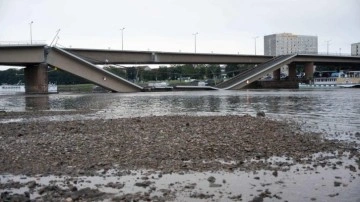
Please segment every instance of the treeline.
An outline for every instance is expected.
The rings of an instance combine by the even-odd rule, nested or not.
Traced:
[[[116,66],[110,66],[104,67],[104,69],[115,74],[124,78],[130,81],[137,82],[159,81],[170,80],[180,80],[188,78],[199,80],[214,79],[222,79],[225,77],[232,77],[236,75],[240,72],[252,67],[255,65],[244,64],[240,65],[234,64],[229,64],[224,67],[220,67],[220,65],[212,64],[198,64],[194,65],[190,64],[186,64],[184,65],[172,65],[168,67],[166,66],[161,66],[155,69],[150,69],[146,66],[129,67],[125,68],[120,68]]]
[[[164,66],[160,66],[159,68],[151,69],[146,66],[123,67],[119,67],[112,65],[104,67],[104,70],[108,71],[116,75],[133,82],[163,81],[168,80],[181,80],[188,78],[200,80],[213,79],[223,79],[223,77],[231,77],[246,69],[253,67],[253,65],[248,65],[244,64],[240,65],[232,64],[225,65],[225,67],[220,67],[220,65],[210,64],[211,65],[201,64],[194,65],[188,64],[183,65],[172,65],[168,67]],[[61,70],[48,67],[48,77],[50,83],[55,83],[59,85],[74,84],[79,84],[90,83],[89,81]],[[0,71],[0,84],[11,84],[24,83],[24,69],[16,69],[14,68]]]

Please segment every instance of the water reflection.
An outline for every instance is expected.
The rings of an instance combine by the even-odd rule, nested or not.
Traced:
[[[59,94],[39,96],[28,96],[24,95],[8,96],[0,96],[0,109],[8,111],[45,110],[91,110],[95,112],[90,118],[115,118],[141,116],[162,115],[179,115],[183,114],[200,116],[207,115],[241,115],[246,114],[255,115],[257,111],[264,111],[268,117],[279,119],[289,119],[306,123],[306,126],[321,130],[349,131],[353,132],[360,131],[360,93],[359,89],[335,89],[331,90],[255,90],[233,91],[213,91],[189,92],[134,93],[124,94]]]
[[[25,99],[25,109],[28,110],[49,110],[50,108],[49,100],[49,96],[48,95],[45,95],[41,96],[26,96]]]

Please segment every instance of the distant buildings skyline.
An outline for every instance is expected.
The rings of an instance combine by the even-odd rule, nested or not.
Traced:
[[[276,56],[281,55],[291,54],[298,53],[313,54],[317,54],[318,52],[318,37],[316,36],[304,35],[297,35],[290,33],[278,33],[280,34],[276,34],[266,35],[264,37],[264,55]]]
[[[360,56],[360,42],[356,43],[351,44],[351,55],[354,56]]]

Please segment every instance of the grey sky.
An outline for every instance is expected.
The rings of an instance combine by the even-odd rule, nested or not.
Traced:
[[[350,53],[350,43],[360,42],[360,0],[195,0],[55,0],[0,0],[0,41],[30,41],[30,22],[34,21],[32,26],[33,40],[43,40],[50,44],[57,30],[61,29],[58,43],[62,45],[83,48],[102,48],[121,49],[121,33],[120,28],[125,27],[124,34],[124,50],[145,50],[183,52],[194,52],[194,38],[193,33],[198,32],[197,41],[197,51],[207,53],[254,54],[254,36],[260,36],[257,40],[257,54],[263,54],[263,35],[286,32],[305,35],[317,35],[319,40],[319,52],[326,52],[326,41],[330,40],[330,52],[339,52],[340,48],[342,53]]]

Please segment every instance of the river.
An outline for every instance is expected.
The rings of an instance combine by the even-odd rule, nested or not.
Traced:
[[[0,110],[9,111],[20,111],[43,110],[57,111],[66,110],[90,110],[93,112],[87,115],[53,116],[51,120],[67,120],[96,118],[105,119],[109,119],[129,117],[173,115],[190,115],[195,116],[218,115],[242,115],[246,114],[255,115],[260,111],[265,112],[266,116],[275,119],[283,119],[292,120],[300,124],[304,130],[316,132],[325,132],[330,135],[339,133],[343,134],[340,138],[348,139],[348,135],[360,131],[360,89],[326,89],[296,90],[253,90],[231,91],[203,91],[140,93],[128,93],[76,94],[64,93],[45,95],[0,95]]]
[[[139,93],[123,93],[79,94],[64,93],[45,95],[0,95],[0,111],[32,111],[36,110],[55,111],[90,111],[90,113],[71,113],[63,115],[55,115],[51,117],[40,117],[28,119],[3,119],[2,122],[11,122],[73,120],[100,119],[111,119],[131,117],[175,115],[205,116],[210,115],[242,115],[249,114],[255,117],[257,112],[262,111],[271,119],[292,121],[297,124],[305,131],[321,132],[325,138],[359,142],[358,134],[360,134],[360,89],[319,89],[301,90],[295,89],[293,90],[252,90],[230,91],[206,91]],[[348,166],[355,163],[349,156],[349,159],[341,159],[345,166],[332,169],[319,167],[315,169],[301,165],[292,166],[289,172],[279,172],[279,177],[274,177],[269,171],[247,172],[238,171],[232,172],[211,172],[199,173],[195,172],[165,175],[162,179],[155,180],[158,190],[169,188],[167,184],[175,184],[174,188],[180,190],[184,184],[195,183],[198,187],[190,191],[182,190],[177,193],[177,200],[190,201],[201,201],[188,196],[195,191],[210,193],[215,193],[214,201],[232,201],[226,195],[242,194],[242,200],[247,201],[252,199],[267,187],[275,194],[272,199],[266,197],[266,201],[281,201],[281,197],[291,201],[360,201],[358,190],[360,184],[359,171],[349,172]],[[22,176],[0,175],[0,182],[25,182],[38,179],[38,183],[46,185],[48,180],[59,179],[56,176],[45,177],[22,180]],[[122,177],[120,181],[127,184],[122,190],[126,193],[137,192],[132,183],[141,177],[138,171],[133,171],[132,175]],[[95,187],[96,183],[105,184],[112,180],[119,182],[119,178],[110,175],[106,177],[80,177],[76,179],[90,179],[88,184],[81,185],[87,187]],[[227,182],[224,186],[217,189],[209,188],[207,180],[210,175]],[[118,190],[108,190],[104,188],[98,188],[103,191],[117,194]],[[343,182],[343,186],[334,185],[334,180]],[[286,160],[279,157],[273,157],[279,161]],[[21,192],[14,189],[8,191]],[[334,166],[338,160],[334,159]],[[323,154],[332,156],[334,154]]]

